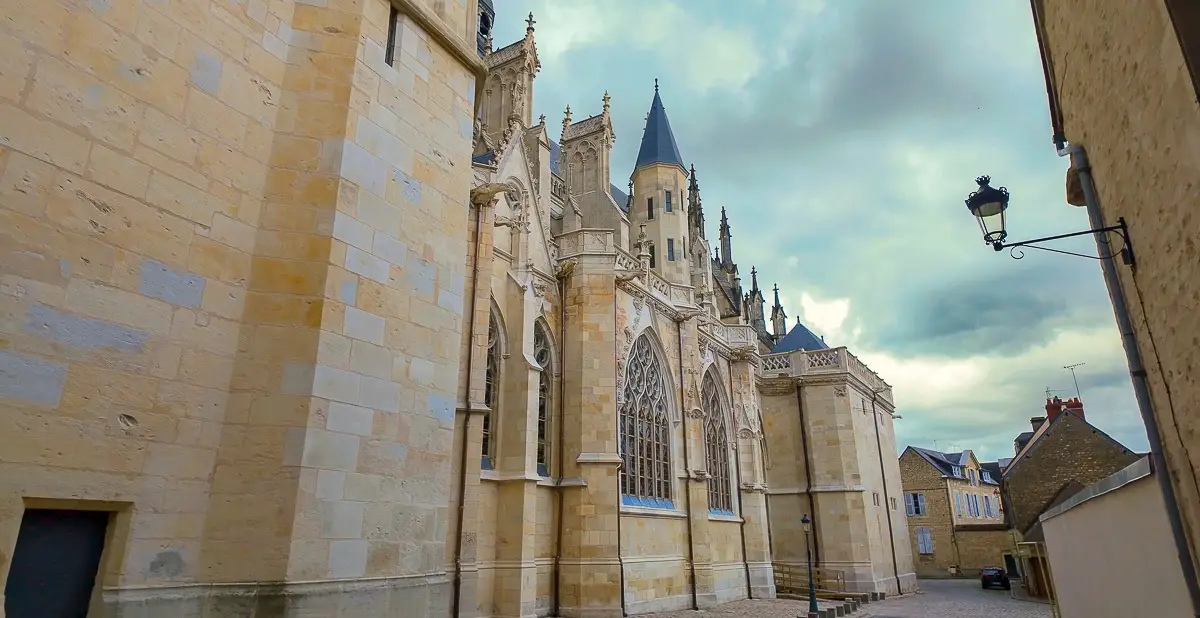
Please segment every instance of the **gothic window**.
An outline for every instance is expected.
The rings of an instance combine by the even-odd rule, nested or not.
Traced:
[[[551,375],[552,371],[551,364],[552,357],[549,336],[544,322],[539,320],[535,325],[534,340],[534,353],[535,359],[540,369],[537,408],[537,430],[536,459],[538,474],[544,476],[549,476],[549,460],[550,450],[548,446],[548,440],[550,409]]]
[[[494,463],[493,421],[498,410],[500,384],[500,366],[501,356],[500,333],[499,325],[494,313],[490,316],[488,335],[488,345],[485,378],[485,402],[489,410],[483,414],[481,469],[493,469]]]
[[[621,486],[624,504],[665,508],[672,508],[669,427],[666,386],[660,362],[645,334],[636,340],[630,351],[625,370],[624,397],[619,417],[620,450],[622,459]]]
[[[709,476],[708,487],[709,512],[732,515],[733,511],[730,477],[729,436],[725,410],[722,405],[714,374],[711,370],[703,378],[701,393],[701,406],[706,415],[705,428],[706,459]]]

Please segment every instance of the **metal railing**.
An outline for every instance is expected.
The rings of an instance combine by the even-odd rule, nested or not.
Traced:
[[[794,594],[807,593],[809,584],[809,572],[807,567],[803,565],[794,565],[779,563],[773,563],[775,584],[777,592]],[[844,571],[819,567],[814,567],[813,572],[814,584],[817,590],[835,592],[846,592],[846,580]]]

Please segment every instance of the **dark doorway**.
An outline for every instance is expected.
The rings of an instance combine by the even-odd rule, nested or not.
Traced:
[[[1005,554],[1004,558],[1006,570],[1010,578],[1017,578],[1021,576],[1018,570],[1017,564],[1012,554]]]
[[[7,618],[86,618],[104,545],[109,518],[109,512],[96,511],[28,509],[24,512],[5,590],[5,613]]]

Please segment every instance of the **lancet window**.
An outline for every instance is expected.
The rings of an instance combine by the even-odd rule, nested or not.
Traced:
[[[498,320],[493,312],[489,321],[485,382],[485,402],[489,410],[483,414],[481,468],[486,469],[494,469],[494,427],[493,423],[498,412],[500,384],[501,347],[500,340],[501,336]]]
[[[620,446],[623,464],[621,472],[621,485],[624,504],[672,509],[671,490],[669,423],[667,390],[661,363],[647,336],[643,333],[632,346],[626,365],[622,407],[619,414]]]
[[[710,512],[733,515],[730,474],[729,437],[727,420],[727,412],[722,405],[717,382],[711,369],[703,378],[701,393],[701,407],[706,416],[705,427],[706,460],[709,477],[708,482],[708,499]]]
[[[549,476],[549,462],[550,450],[548,443],[552,363],[552,356],[550,340],[545,323],[539,320],[535,325],[534,338],[534,355],[536,363],[540,369],[537,406],[537,431],[536,458],[538,474],[544,476]]]

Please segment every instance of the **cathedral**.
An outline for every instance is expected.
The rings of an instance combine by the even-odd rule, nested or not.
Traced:
[[[757,271],[740,268],[725,209],[709,239],[700,181],[722,172],[692,167],[668,120],[669,85],[646,84],[648,115],[632,169],[611,169],[617,128],[608,94],[589,95],[552,124],[532,111],[539,64],[533,16],[521,41],[493,47],[491,0],[190,0],[186,2],[10,2],[0,33],[6,55],[0,96],[0,618],[532,618],[611,618],[793,593],[810,553],[822,588],[895,594],[915,587],[893,429],[893,390],[851,352],[792,323]]]
[[[769,326],[764,292],[752,267],[747,292],[736,262],[728,214],[721,208],[717,244],[708,240],[698,174],[679,150],[656,79],[637,156],[624,191],[613,182],[612,151],[617,140],[607,92],[597,114],[579,118],[568,105],[559,127],[533,116],[535,83],[540,67],[532,14],[523,39],[494,50],[490,32],[481,32],[479,45],[488,73],[474,132],[473,168],[476,198],[467,271],[481,290],[471,310],[482,330],[464,334],[460,391],[481,396],[459,414],[455,440],[455,493],[462,507],[453,557],[463,608],[483,616],[615,616],[708,607],[739,599],[775,597],[776,570],[806,565],[804,514],[814,521],[810,542],[822,576],[847,590],[895,593],[916,588],[895,448],[891,388],[845,348],[832,348],[797,321],[790,329],[775,286]]]

